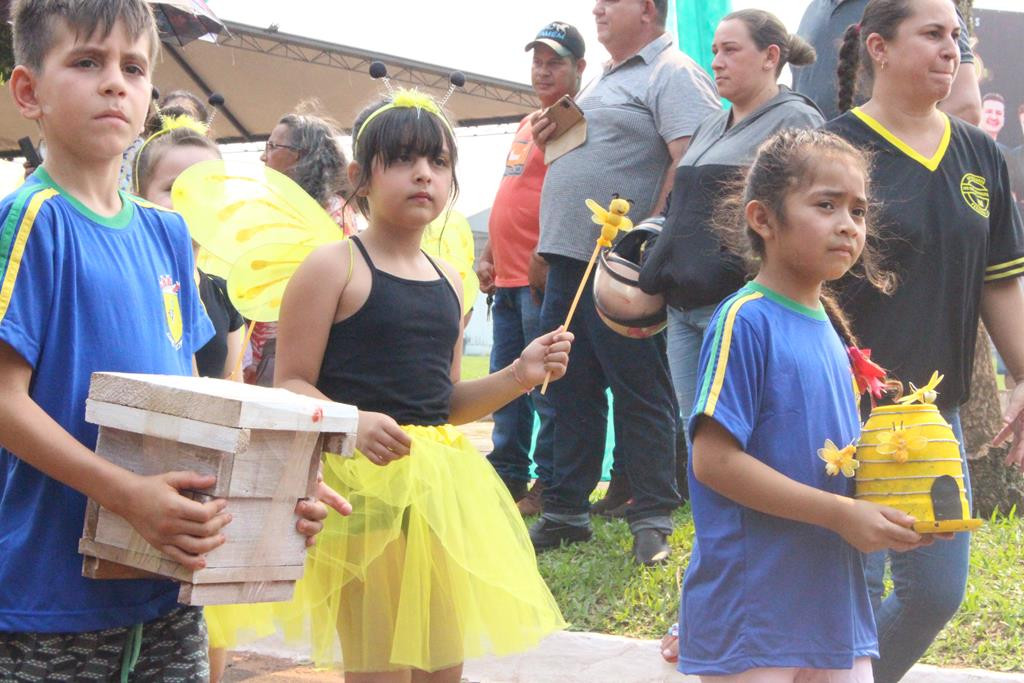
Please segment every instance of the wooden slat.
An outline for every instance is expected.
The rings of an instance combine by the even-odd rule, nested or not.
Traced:
[[[290,600],[293,596],[295,583],[290,580],[280,582],[259,582],[200,584],[182,584],[178,597],[178,602],[187,605],[203,605],[236,604],[263,602],[274,602]]]
[[[281,429],[338,433],[352,433],[356,432],[357,412],[355,407],[299,395],[287,391],[210,378],[146,375],[118,373],[93,373],[89,398],[96,400],[237,428]]]
[[[86,401],[86,421],[101,426],[112,427],[127,431],[224,452],[234,453],[244,449],[248,444],[251,430],[234,428],[175,416],[92,399]]]
[[[227,540],[224,544],[205,555],[208,568],[230,567],[302,565],[305,560],[305,538],[295,529],[296,519],[294,512],[295,500],[236,499],[229,501],[227,510],[234,516],[231,522],[222,531]],[[132,551],[130,559],[105,558],[165,575],[170,575],[136,559],[136,555],[159,558],[173,563],[170,557],[153,547],[140,536],[127,521],[106,509],[100,508],[95,537],[96,542]]]
[[[195,571],[190,573],[182,568],[179,576],[190,574],[191,583],[199,584],[274,581],[294,581],[302,578],[304,567],[298,565],[278,566],[207,568]],[[83,575],[89,578],[110,580],[119,579],[173,579],[167,576],[150,572],[106,559],[85,554],[83,558]],[[111,557],[127,558],[131,552],[89,541],[83,546],[80,542],[80,552],[94,552]],[[146,557],[147,562],[153,558]]]
[[[233,480],[234,454],[228,452],[211,449],[152,436],[147,436],[111,427],[100,427],[95,452],[106,460],[142,476],[151,476],[173,471],[192,471],[202,475],[212,475],[216,477],[215,485],[203,491],[214,497],[226,497],[233,494],[232,484]],[[271,491],[262,495],[272,495]]]
[[[82,575],[87,578],[103,580],[144,579],[150,579],[165,580],[165,577],[139,569],[111,561],[84,555]]]
[[[87,539],[80,539],[78,550],[83,555],[102,559],[138,569],[144,570],[163,577],[180,581],[191,581],[194,573],[164,555],[159,556],[126,549]]]
[[[143,476],[159,475],[172,470],[189,471],[216,477],[216,484],[202,492],[214,497],[296,499],[312,495],[315,491],[315,479],[320,456],[319,435],[314,432],[288,432],[268,430],[244,430],[249,434],[245,448],[234,454],[181,443],[153,436],[146,436],[110,427],[101,427],[96,448],[97,454],[122,467]]]

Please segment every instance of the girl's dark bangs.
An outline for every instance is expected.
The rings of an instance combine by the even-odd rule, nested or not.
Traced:
[[[443,123],[433,114],[413,108],[397,108],[379,115],[373,130],[367,131],[374,139],[371,148],[379,150],[378,157],[385,166],[389,166],[405,155],[435,157],[443,154],[446,140],[449,146],[449,154],[454,160],[455,152],[454,141],[448,139],[448,133]]]

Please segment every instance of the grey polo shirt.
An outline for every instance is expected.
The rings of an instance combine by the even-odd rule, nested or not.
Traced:
[[[720,110],[718,95],[711,79],[692,59],[674,48],[671,36],[664,34],[615,67],[607,64],[601,76],[588,84],[576,98],[587,120],[587,138],[584,144],[554,161],[547,171],[541,197],[539,253],[562,255],[587,262],[593,250],[601,228],[591,221],[591,213],[583,201],[589,197],[606,207],[615,193],[633,202],[629,215],[635,223],[650,215],[656,203],[671,161],[667,143],[691,135],[705,117]]]
[[[797,33],[816,49],[817,57],[814,63],[801,67],[793,67],[793,89],[813,100],[828,121],[840,115],[837,105],[838,93],[837,71],[839,50],[844,33],[849,26],[860,22],[868,0],[811,0],[803,16]],[[970,47],[967,26],[958,12],[961,29],[959,44],[962,64],[973,63],[974,57]],[[856,97],[857,103],[862,103],[868,98],[860,91]]]

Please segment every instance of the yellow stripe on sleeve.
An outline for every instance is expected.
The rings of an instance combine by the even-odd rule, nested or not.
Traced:
[[[742,305],[748,301],[761,298],[763,294],[755,292],[735,300],[729,310],[725,322],[720,343],[720,355],[716,364],[715,374],[712,383],[703,412],[705,415],[712,416],[724,381],[729,355],[732,334],[736,316]]]
[[[16,235],[0,289],[0,321],[4,318],[8,309],[19,270],[23,253],[37,215],[43,203],[48,199],[58,194],[57,190],[50,188],[46,188],[33,195],[31,200],[17,229]]]

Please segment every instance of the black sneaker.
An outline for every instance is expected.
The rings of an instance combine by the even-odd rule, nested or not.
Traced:
[[[635,558],[638,564],[652,566],[666,562],[670,553],[670,549],[667,539],[667,535],[655,529],[643,529],[634,533],[634,545],[633,549]]]
[[[580,526],[568,524],[541,517],[529,530],[530,538],[536,551],[541,551],[556,548],[563,544],[570,544],[583,541],[589,541],[593,535],[589,526]]]

